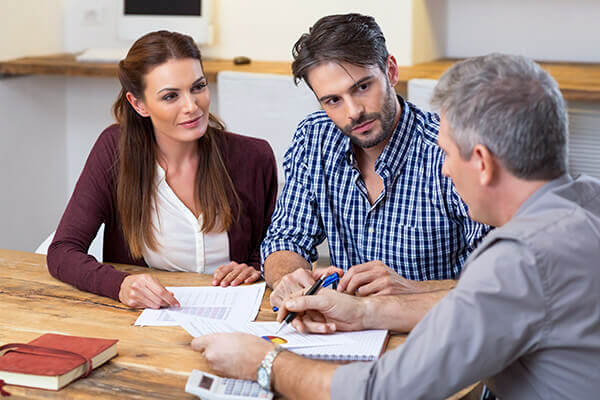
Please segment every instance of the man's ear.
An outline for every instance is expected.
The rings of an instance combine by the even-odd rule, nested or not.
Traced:
[[[393,88],[398,82],[398,80],[399,72],[397,62],[394,56],[392,55],[388,55],[386,63],[387,71],[387,76]]]
[[[492,184],[496,174],[498,173],[497,168],[496,159],[487,147],[481,144],[476,144],[472,153],[471,160],[479,174],[479,178],[481,186],[488,186]]]
[[[127,92],[126,97],[128,101],[138,114],[143,117],[147,117],[151,114],[147,111],[144,103],[142,100],[136,98],[131,92]]]

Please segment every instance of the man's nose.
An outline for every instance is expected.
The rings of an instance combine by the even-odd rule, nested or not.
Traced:
[[[348,118],[353,121],[357,121],[364,113],[364,107],[360,102],[352,101],[347,101],[347,106]]]

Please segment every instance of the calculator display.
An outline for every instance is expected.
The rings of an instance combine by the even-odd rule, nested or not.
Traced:
[[[213,382],[213,378],[204,375],[201,380],[198,386],[204,389],[209,390]]]

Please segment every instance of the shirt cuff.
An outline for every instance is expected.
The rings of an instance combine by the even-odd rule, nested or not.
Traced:
[[[330,393],[331,399],[342,399],[357,398],[355,399],[367,398],[366,393],[367,388],[371,371],[376,361],[371,362],[357,362],[345,365],[342,366],[336,369],[332,379]]]
[[[120,301],[119,296],[121,286],[124,279],[131,274],[121,271],[117,270],[111,265],[109,265],[110,269],[107,273],[104,282],[100,284],[99,294],[109,297],[117,301]]]

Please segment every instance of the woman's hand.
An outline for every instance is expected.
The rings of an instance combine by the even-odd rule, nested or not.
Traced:
[[[222,265],[216,269],[213,275],[214,278],[212,284],[214,286],[220,286],[224,287],[229,286],[236,286],[243,283],[250,283],[254,282],[260,278],[260,272],[246,264],[239,264],[233,261],[228,264]]]
[[[124,304],[130,307],[137,308],[150,308],[157,309],[161,307],[170,307],[168,306],[180,307],[179,303],[172,293],[167,290],[157,279],[148,274],[128,275],[122,282],[119,293],[119,300]]]

